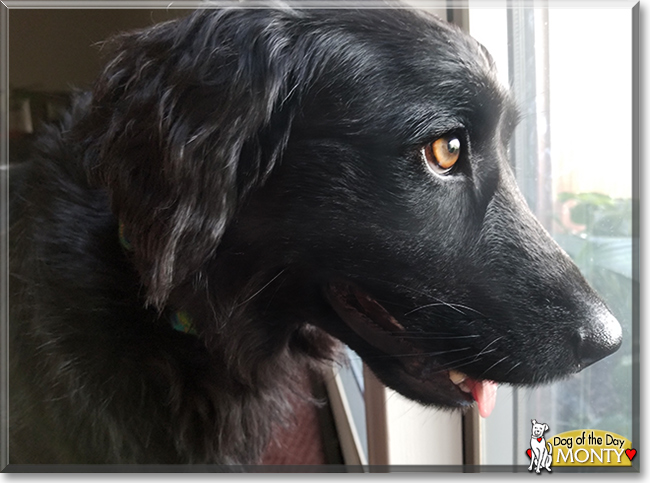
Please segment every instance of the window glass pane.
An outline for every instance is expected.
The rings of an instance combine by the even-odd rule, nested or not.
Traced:
[[[368,458],[368,446],[366,422],[366,414],[364,396],[363,361],[356,353],[346,346],[345,349],[346,359],[346,363],[340,367],[338,372],[348,405],[351,419],[350,423],[355,427],[359,439],[360,449],[363,453],[367,461]]]
[[[481,8],[481,2],[475,0],[470,2],[469,19],[470,34],[485,46],[490,53],[497,67],[499,80],[505,85],[509,85],[508,36],[506,1],[491,3],[489,8]],[[499,3],[503,4],[501,8],[497,7]]]
[[[476,9],[470,11],[470,33],[493,52],[498,66],[502,69],[504,51],[509,53],[509,82],[515,90],[534,86],[532,93],[515,92],[523,103],[523,119],[513,142],[534,139],[537,146],[526,146],[528,156],[515,148],[513,162],[519,183],[532,209],[562,247],[570,254],[594,288],[604,299],[623,327],[623,345],[617,353],[565,381],[533,390],[501,390],[494,414],[483,425],[483,464],[529,464],[527,453],[532,418],[550,425],[548,436],[575,429],[602,429],[632,439],[632,317],[634,301],[632,297],[632,97],[631,12],[628,8],[570,9],[530,9],[505,28],[508,11],[504,9]],[[518,52],[503,39],[505,29],[511,42],[531,41],[535,58],[528,58],[525,71],[513,69],[512,52]],[[517,75],[525,75],[527,84],[523,85]]]

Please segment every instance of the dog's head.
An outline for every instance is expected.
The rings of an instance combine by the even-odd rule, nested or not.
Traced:
[[[542,437],[545,432],[549,429],[548,425],[544,423],[539,423],[534,419],[530,421],[532,422],[532,432],[532,434],[531,432],[533,438],[537,438]]]
[[[272,10],[205,10],[183,20],[117,38],[114,57],[95,86],[90,112],[80,133],[87,148],[86,166],[92,178],[109,189],[115,213],[129,231],[134,260],[152,305],[180,305],[197,315],[200,336],[215,344],[222,338],[240,339],[238,360],[291,349],[316,353],[317,326],[351,346],[386,384],[415,400],[456,408],[477,400],[484,415],[493,403],[494,381],[517,384],[541,383],[574,373],[618,349],[622,328],[569,259],[531,214],[516,186],[505,155],[517,115],[506,90],[497,83],[489,54],[475,40],[432,16],[405,10],[323,11]],[[247,324],[256,326],[256,337],[241,329]]]

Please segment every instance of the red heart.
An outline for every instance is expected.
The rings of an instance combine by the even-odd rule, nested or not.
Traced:
[[[542,440],[542,438],[540,437],[536,439],[538,440],[536,441],[541,442]]]
[[[531,449],[527,449],[526,452],[529,458],[532,458],[532,453]]]
[[[626,449],[625,452],[628,457],[630,461],[634,458],[637,452],[635,449]]]

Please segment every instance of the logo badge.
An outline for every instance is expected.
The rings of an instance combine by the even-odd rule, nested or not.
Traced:
[[[533,419],[530,443],[530,448],[525,451],[531,461],[528,471],[539,473],[544,469],[551,473],[551,466],[588,466],[592,467],[619,466],[632,466],[632,461],[637,454],[637,450],[633,448],[630,440],[617,434],[607,431],[591,429],[567,431],[551,437],[545,438],[544,433],[549,430],[548,424],[540,423]]]

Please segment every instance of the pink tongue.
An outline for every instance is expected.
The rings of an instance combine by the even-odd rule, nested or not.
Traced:
[[[473,397],[477,403],[480,416],[486,418],[490,415],[495,406],[496,401],[497,383],[485,380],[477,381],[472,380],[469,385],[473,384],[471,391]]]

